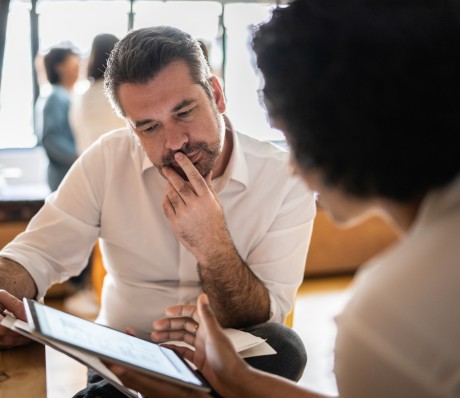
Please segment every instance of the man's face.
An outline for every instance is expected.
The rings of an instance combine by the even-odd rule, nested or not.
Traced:
[[[122,84],[119,89],[119,98],[120,104],[133,131],[138,138],[152,163],[161,170],[162,165],[172,167],[185,178],[183,171],[174,160],[174,154],[179,151],[184,153],[194,164],[202,176],[206,176],[212,170],[222,151],[225,133],[225,127],[222,114],[225,110],[225,103],[220,85],[216,79],[212,79],[213,95],[213,101],[208,97],[202,87],[192,81],[187,65],[181,61],[176,61],[167,66],[152,80],[146,84],[132,83]]]

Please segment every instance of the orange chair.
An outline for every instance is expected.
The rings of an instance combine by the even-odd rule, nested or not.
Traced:
[[[294,313],[294,308],[286,317],[285,321],[285,325],[291,328],[293,327]]]
[[[102,256],[100,251],[99,242],[96,242],[95,247],[94,245],[91,266],[91,280],[94,291],[96,295],[97,301],[100,306],[101,303],[101,297],[103,281],[106,274],[105,268],[103,264]]]

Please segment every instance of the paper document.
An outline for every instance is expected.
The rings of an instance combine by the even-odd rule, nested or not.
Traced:
[[[276,351],[263,339],[246,332],[240,330],[234,329],[228,328],[230,329],[225,329],[225,333],[230,339],[236,351],[244,358],[266,355],[275,355]]]
[[[233,346],[242,358],[246,358],[267,355],[275,355],[277,352],[263,339],[246,332],[236,329],[228,328],[223,330],[224,332],[230,340]],[[183,341],[168,341],[167,344],[172,344],[177,346],[186,347],[194,351],[196,349],[189,344]],[[193,369],[197,369],[195,365],[190,361],[186,360]]]

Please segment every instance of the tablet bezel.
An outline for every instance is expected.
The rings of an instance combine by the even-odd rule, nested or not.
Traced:
[[[122,332],[104,325],[101,325],[85,319],[45,305],[34,300],[24,298],[24,302],[27,315],[30,324],[40,336],[51,341],[54,341],[89,353],[107,361],[131,368],[150,376],[192,389],[210,393],[211,388],[207,382],[195,371],[190,366],[180,355],[173,350],[163,346],[162,349],[172,353],[174,357],[184,364],[187,368],[201,384],[196,384],[177,378],[151,370],[106,354],[81,346],[76,342],[71,342],[48,335],[40,326],[40,317],[34,307],[41,306],[46,312],[47,308],[60,312],[63,317],[69,317],[76,318],[84,322],[89,322],[102,328],[107,328],[111,330],[116,334],[122,335],[127,338],[138,340],[145,341],[137,337],[128,335]],[[157,343],[150,342],[152,345]]]

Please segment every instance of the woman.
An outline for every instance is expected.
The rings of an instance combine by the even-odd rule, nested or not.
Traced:
[[[90,84],[88,89],[82,94],[75,97],[71,111],[70,116],[76,139],[78,151],[80,154],[103,134],[111,130],[117,129],[125,126],[125,122],[115,112],[110,105],[108,100],[104,93],[103,81],[104,73],[110,53],[119,40],[115,35],[105,33],[95,36],[92,43],[91,53],[88,60],[87,75]]]
[[[52,90],[49,96],[44,100],[42,116],[39,120],[41,120],[38,133],[39,137],[49,160],[47,177],[49,186],[51,191],[55,191],[77,157],[75,141],[72,129],[69,122],[69,111],[71,104],[71,96],[73,88],[78,78],[80,57],[71,49],[67,48],[56,47],[51,49],[44,57],[44,62],[47,79],[52,86]]]

